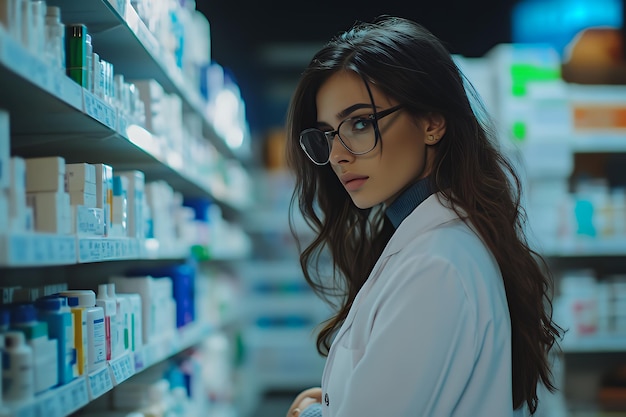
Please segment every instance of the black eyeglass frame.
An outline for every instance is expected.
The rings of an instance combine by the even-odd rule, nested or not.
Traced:
[[[300,134],[299,142],[302,149],[310,160],[317,165],[326,165],[330,160],[330,152],[332,148],[331,140],[336,136],[338,137],[340,142],[345,149],[354,155],[363,155],[368,153],[375,149],[381,137],[378,125],[378,121],[404,107],[400,104],[378,112],[375,112],[366,116],[359,116],[346,118],[339,124],[336,130],[324,132],[316,128],[310,128],[303,130]],[[340,136],[339,131],[344,123],[353,120],[370,120],[373,124],[375,135],[375,140],[373,146],[369,150],[361,152],[355,152],[349,148]],[[302,143],[303,135],[310,132],[319,132],[326,138],[329,149],[328,155],[328,159],[322,163],[315,161],[307,151],[305,145]]]

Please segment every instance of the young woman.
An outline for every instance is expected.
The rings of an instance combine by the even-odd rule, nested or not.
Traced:
[[[472,90],[439,40],[419,24],[400,18],[384,17],[370,24],[361,23],[331,41],[318,52],[304,72],[292,98],[288,115],[288,160],[297,177],[293,200],[317,234],[302,250],[300,259],[305,278],[317,293],[336,306],[336,312],[318,333],[317,346],[320,353],[328,356],[320,388],[307,389],[295,399],[287,416],[356,417],[360,416],[503,417],[535,413],[538,404],[537,389],[540,384],[554,391],[547,355],[561,332],[551,319],[550,283],[542,258],[529,247],[524,236],[524,214],[520,202],[519,181],[511,165],[496,148],[486,120],[465,92]],[[328,274],[329,257],[333,266]]]

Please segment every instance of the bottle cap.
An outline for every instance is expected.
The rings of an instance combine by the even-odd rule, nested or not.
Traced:
[[[37,321],[36,314],[36,307],[32,304],[15,304],[12,309],[11,316],[11,322],[14,324],[29,323]]]
[[[115,283],[108,283],[107,286],[108,297],[115,298],[116,296],[116,290]]]
[[[68,306],[67,297],[59,295],[53,295],[40,298],[34,303],[37,309],[45,311],[58,311],[63,308]]]
[[[4,333],[5,341],[5,348],[11,348],[25,344],[25,337],[23,333],[18,331],[9,331]]]
[[[60,8],[56,6],[47,6],[46,11],[46,16],[53,17],[59,17],[60,19]]]
[[[69,34],[70,37],[75,38],[79,38],[83,37],[85,32],[86,32],[86,26],[82,24],[73,24],[67,26]]]
[[[70,290],[61,292],[61,294],[67,296],[68,305],[71,307],[93,307],[96,303],[96,299],[95,292],[91,290]]]
[[[109,298],[108,289],[108,284],[104,283],[105,284],[99,284],[98,286],[97,299],[105,299]]]

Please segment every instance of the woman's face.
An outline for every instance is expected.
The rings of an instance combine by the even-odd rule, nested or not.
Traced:
[[[357,207],[364,209],[383,203],[389,204],[411,183],[430,174],[433,149],[426,144],[427,137],[432,134],[438,142],[446,125],[440,126],[428,117],[418,119],[402,109],[379,120],[378,124],[384,151],[381,151],[380,141],[370,153],[362,155],[353,155],[340,142],[336,136],[332,142],[330,161],[332,168]],[[344,119],[365,116],[385,110],[399,104],[381,93],[375,85],[369,84],[377,108],[372,108],[371,100],[363,79],[353,72],[341,71],[333,75],[323,83],[316,96],[317,116],[317,127],[325,132],[335,130]]]

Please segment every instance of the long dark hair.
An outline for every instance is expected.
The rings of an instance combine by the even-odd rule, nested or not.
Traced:
[[[416,116],[431,111],[443,115],[446,121],[446,133],[437,145],[431,177],[432,186],[452,207],[463,220],[473,226],[496,258],[503,276],[512,327],[513,408],[520,408],[526,403],[533,414],[537,407],[537,387],[540,382],[551,391],[555,390],[551,377],[548,354],[562,331],[552,320],[552,281],[544,259],[529,247],[524,233],[525,213],[520,204],[520,181],[512,165],[494,144],[492,130],[479,101],[471,85],[462,75],[449,52],[437,38],[419,24],[400,18],[382,17],[371,23],[359,23],[332,40],[317,53],[303,73],[290,103],[287,122],[287,156],[289,165],[295,173],[296,183],[290,209],[298,208],[315,233],[314,239],[301,246],[300,261],[306,280],[317,293],[336,308],[334,316],[325,322],[318,335],[317,347],[320,354],[327,355],[333,337],[345,318],[357,293],[364,283],[394,231],[380,207],[360,209],[354,205],[329,165],[317,166],[309,161],[299,145],[299,132],[316,124],[316,93],[323,82],[339,70],[353,71]],[[325,270],[329,255],[332,260],[332,271]]]

